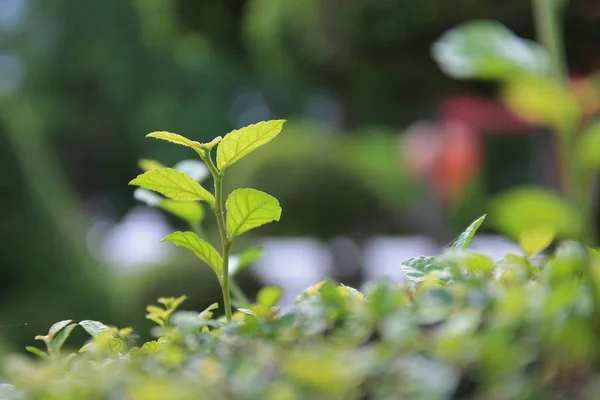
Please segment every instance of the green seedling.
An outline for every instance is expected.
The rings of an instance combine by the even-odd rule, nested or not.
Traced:
[[[188,249],[211,268],[217,277],[222,290],[226,319],[229,323],[232,318],[230,292],[232,288],[230,257],[230,249],[235,238],[243,233],[270,222],[279,221],[281,214],[281,208],[277,199],[268,194],[252,188],[244,188],[236,189],[225,198],[223,191],[223,181],[227,168],[261,146],[269,142],[280,133],[284,124],[285,120],[273,120],[255,124],[233,131],[222,137],[218,137],[207,143],[200,143],[170,132],[152,132],[148,137],[167,141],[193,149],[205,164],[213,178],[214,190],[210,192],[188,174],[176,168],[170,168],[154,163],[145,163],[147,170],[129,183],[150,191],[159,193],[171,201],[180,202],[205,202],[212,210],[217,222],[220,238],[220,252],[208,242],[200,238],[196,231],[176,232],[162,239]],[[242,262],[255,257],[255,251],[247,255],[241,255],[235,270],[239,271],[244,265]],[[211,153],[216,147],[216,161]],[[198,223],[197,213],[196,218],[188,222]]]

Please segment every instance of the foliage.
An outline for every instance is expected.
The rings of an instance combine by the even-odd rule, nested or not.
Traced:
[[[47,350],[29,349],[41,359],[34,361],[18,354],[7,358],[1,368],[11,383],[0,386],[0,393],[8,399],[32,399],[36,398],[197,399],[233,398],[238,399],[379,399],[416,398],[421,399],[594,398],[600,395],[597,342],[600,325],[600,252],[566,240],[551,254],[539,259],[510,254],[496,261],[456,244],[437,256],[403,263],[420,276],[405,269],[407,279],[399,285],[388,281],[369,282],[359,290],[325,280],[301,293],[293,305],[284,309],[277,306],[282,289],[265,286],[248,307],[236,309],[231,322],[216,314],[217,303],[199,313],[181,309],[186,297],[158,299],[158,305],[149,305],[147,318],[155,322],[154,340],[137,345],[132,328],[119,329],[96,321],[62,321],[53,325],[47,335],[38,337],[47,344]],[[79,325],[91,336],[78,353],[61,346]],[[482,219],[469,227],[461,238],[471,237]]]
[[[140,160],[140,166],[147,170],[129,183],[144,189],[160,193],[168,199],[176,202],[164,208],[165,200],[155,200],[147,194],[142,195],[142,200],[151,205],[160,205],[164,209],[189,221],[191,229],[198,228],[199,218],[192,219],[179,208],[177,201],[185,201],[188,208],[189,202],[202,201],[208,203],[214,213],[219,229],[222,250],[220,254],[211,244],[200,238],[196,232],[176,232],[162,239],[192,251],[200,260],[209,265],[215,274],[223,290],[223,300],[227,321],[231,321],[230,282],[232,280],[229,266],[230,250],[234,238],[252,229],[280,219],[281,209],[278,200],[264,192],[249,188],[238,189],[230,193],[226,201],[223,196],[223,181],[225,174],[225,169],[245,156],[275,138],[282,131],[285,120],[273,120],[260,122],[231,132],[223,137],[219,136],[207,143],[200,143],[176,134],[162,131],[150,133],[147,137],[163,140],[193,149],[205,164],[213,179],[214,185],[214,195],[207,190],[193,177],[175,168],[168,168],[155,161],[149,160]],[[242,255],[235,269],[237,270],[254,257],[250,254]],[[248,303],[244,295],[236,286],[235,290],[241,302]],[[216,164],[210,152],[216,147]],[[205,176],[198,173],[196,178]]]
[[[444,72],[456,78],[495,81],[501,84],[500,98],[508,109],[529,122],[550,129],[553,134],[557,165],[560,169],[560,181],[561,197],[539,188],[520,189],[504,194],[493,202],[492,207],[497,208],[495,226],[515,238],[532,242],[530,252],[536,252],[536,239],[531,236],[542,237],[541,243],[550,243],[555,236],[575,238],[590,243],[595,241],[595,230],[593,218],[593,182],[598,173],[597,125],[584,120],[584,104],[579,103],[567,84],[568,79],[564,57],[564,49],[560,46],[558,22],[560,7],[550,2],[533,1],[534,14],[541,44],[520,38],[496,21],[482,20],[470,21],[445,33],[432,47],[432,54]]]

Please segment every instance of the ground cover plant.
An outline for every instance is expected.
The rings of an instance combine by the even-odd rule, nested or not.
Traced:
[[[497,22],[474,21],[445,34],[434,47],[434,56],[450,75],[500,80],[503,85],[502,98],[516,111],[554,130],[562,168],[562,194],[535,187],[518,189],[495,198],[489,203],[489,216],[481,216],[436,256],[422,256],[400,263],[405,279],[402,283],[379,279],[354,288],[326,279],[301,292],[291,307],[279,308],[280,288],[264,287],[254,299],[248,299],[234,283],[235,273],[261,255],[256,249],[232,256],[231,245],[240,234],[280,219],[283,211],[276,198],[252,188],[239,188],[225,195],[222,184],[229,167],[282,132],[284,120],[267,121],[236,130],[205,144],[168,132],[154,132],[148,136],[188,147],[197,153],[213,180],[214,190],[210,191],[199,183],[205,178],[201,165],[188,163],[169,168],[149,159],[140,163],[145,172],[132,181],[138,199],[188,221],[191,230],[171,234],[163,240],[190,250],[214,272],[223,292],[223,301],[200,312],[185,310],[185,297],[161,298],[147,308],[147,317],[157,325],[151,330],[155,340],[138,344],[133,327],[115,327],[93,320],[56,322],[47,333],[36,337],[44,347],[27,347],[38,359],[15,354],[2,360],[0,398],[21,399],[448,399],[594,399],[600,396],[600,355],[598,341],[600,330],[600,252],[594,247],[595,235],[590,223],[594,180],[599,164],[600,130],[597,124],[582,122],[580,106],[569,91],[560,66],[561,53],[553,20],[558,15],[559,3],[535,1],[543,46],[518,38]],[[495,259],[468,248],[481,225],[490,224],[520,244],[522,252]],[[211,209],[219,229],[219,250],[201,233],[206,205]],[[75,329],[85,329],[90,339],[78,350],[68,340]]]

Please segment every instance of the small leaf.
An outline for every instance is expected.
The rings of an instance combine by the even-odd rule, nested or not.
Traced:
[[[577,144],[578,158],[581,167],[589,171],[596,171],[600,166],[600,121],[597,121],[588,127],[582,135]]]
[[[408,280],[415,282],[420,282],[425,280],[426,276],[429,272],[444,269],[437,261],[436,257],[422,256],[412,258],[404,262],[400,266],[402,271]]]
[[[230,276],[234,276],[249,265],[263,256],[263,248],[253,248],[245,251],[241,254],[232,256],[230,258],[229,272]]]
[[[49,357],[46,353],[39,349],[35,347],[31,346],[27,346],[25,349],[29,352],[43,359],[48,359]]]
[[[254,150],[270,141],[281,132],[285,120],[273,120],[260,122],[228,133],[219,144],[217,151],[217,165],[220,170],[223,170]]]
[[[165,310],[155,305],[148,305],[146,309],[147,312],[160,315],[161,314],[165,312]]]
[[[536,254],[548,247],[552,242],[555,236],[554,229],[541,226],[535,228],[527,229],[521,232],[519,236],[519,242],[523,250],[528,257]]]
[[[198,315],[198,319],[204,320],[208,320],[212,318],[213,314],[213,312],[211,311],[218,309],[219,306],[218,303],[213,303],[208,307],[200,313]]]
[[[267,286],[260,290],[257,296],[257,303],[269,309],[275,306],[279,300],[283,292],[282,288],[275,286]]]
[[[49,340],[52,341],[54,337],[57,333],[68,325],[73,321],[71,320],[64,320],[53,324],[49,330],[48,335]]]
[[[169,168],[164,168],[148,171],[134,179],[128,184],[137,186],[160,193],[169,198],[174,200],[193,201],[202,200],[214,204],[214,196],[193,179],[189,176],[177,170]]]
[[[475,20],[463,24],[445,33],[432,47],[433,58],[437,61],[443,71],[450,76],[462,79],[467,78],[497,80],[510,80],[520,76],[548,76],[550,69],[550,58],[547,51],[540,45],[532,41],[520,38],[499,22],[487,20]]]
[[[191,223],[197,223],[201,222],[204,218],[204,210],[202,207],[202,205],[197,202],[183,201],[168,200],[164,200],[160,203],[159,207],[173,215]]]
[[[146,171],[157,169],[165,168],[165,166],[161,163],[155,160],[149,159],[141,159],[138,161],[138,165],[141,170]]]
[[[203,162],[196,160],[183,160],[178,163],[173,167],[174,169],[184,173],[194,179],[195,181],[200,182],[206,179],[210,175],[210,171]]]
[[[51,343],[51,348],[54,354],[59,354],[65,342],[68,338],[73,330],[78,324],[73,323],[60,330],[54,337]]]
[[[178,308],[187,298],[187,296],[183,295],[176,298],[173,298],[168,305],[169,310],[174,310]],[[157,300],[160,302],[161,299]]]
[[[89,320],[85,320],[80,322],[79,321],[79,325],[83,327],[86,332],[95,338],[96,337],[102,332],[109,330],[110,328],[102,323],[97,321]]]
[[[193,141],[181,135],[165,131],[157,131],[151,133],[146,136],[148,138],[153,138],[168,141],[172,143],[180,145],[191,148],[197,151],[202,150],[202,144],[196,141]]]
[[[186,248],[194,253],[199,258],[210,266],[220,279],[222,278],[223,262],[221,257],[212,245],[199,239],[197,235],[192,232],[176,232],[166,237],[162,241],[166,241],[171,242],[178,246]]]
[[[506,192],[493,199],[491,205],[490,217],[493,225],[504,234],[516,240],[520,238],[522,233],[539,229],[553,230],[557,237],[568,238],[576,237],[580,234],[582,226],[581,215],[573,205],[549,191],[540,188],[530,187],[525,187]]]
[[[483,223],[485,219],[486,215],[483,216],[474,221],[456,240],[453,244],[452,247],[453,250],[466,249],[470,244],[476,232]]]
[[[210,150],[221,142],[223,138],[220,136],[218,136],[211,141],[207,143],[201,143],[201,147],[206,150]]]
[[[263,192],[253,189],[237,189],[230,194],[226,202],[227,216],[227,231],[231,238],[238,236],[249,230],[274,221],[279,221],[281,214],[281,208],[277,199]]]

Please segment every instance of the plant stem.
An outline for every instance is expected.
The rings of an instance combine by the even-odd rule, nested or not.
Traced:
[[[229,280],[230,290],[235,300],[239,303],[245,305],[250,304],[250,301],[241,288],[236,282],[233,276],[230,276]],[[190,229],[199,237],[206,241],[204,233],[199,223],[190,223]]]
[[[223,300],[227,322],[231,322],[232,318],[231,304],[229,282],[230,282],[229,271],[229,253],[231,245],[231,240],[228,236],[226,228],[225,214],[223,194],[223,172],[218,170],[214,163],[210,154],[210,150],[206,150],[203,154],[199,154],[211,172],[214,181],[215,199],[214,204],[212,208],[217,220],[220,236],[222,248],[223,270],[223,274],[220,280],[223,296]]]
[[[569,121],[555,131],[555,141],[559,158],[558,163],[561,168],[561,188],[567,197],[580,211],[583,219],[584,227],[581,240],[588,243],[594,236],[593,222],[591,216],[591,204],[587,198],[587,191],[577,164],[576,145],[576,125]],[[561,8],[558,0],[532,0],[533,11],[538,39],[547,50],[550,56],[552,78],[554,82],[563,87],[567,88],[568,82],[568,71],[564,46],[561,33],[563,28],[560,19]]]
[[[538,39],[550,54],[551,70],[554,79],[561,84],[566,85],[568,81],[568,73],[564,48],[564,44],[561,38],[561,25],[559,21],[559,7],[556,0],[532,0],[533,10],[536,28],[536,32]]]

